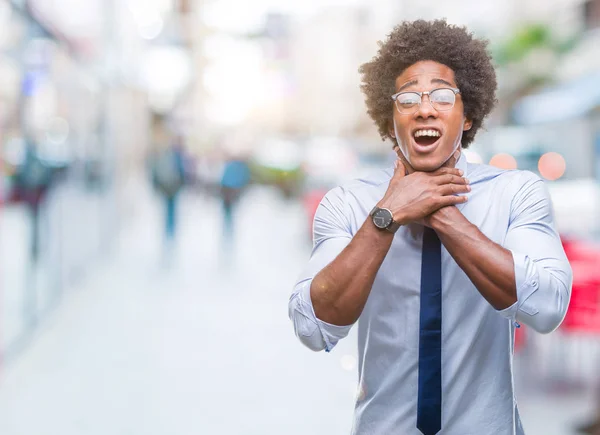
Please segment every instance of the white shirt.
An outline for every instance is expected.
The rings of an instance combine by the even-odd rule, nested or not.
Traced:
[[[481,295],[467,276],[442,245],[442,426],[441,435],[523,435],[514,394],[512,364],[515,327],[522,323],[541,333],[549,333],[558,327],[565,316],[571,294],[572,272],[554,225],[551,201],[544,182],[536,175],[527,171],[505,171],[486,165],[469,164],[463,154],[456,164],[470,180],[472,189],[467,202],[457,206],[488,238],[513,252],[518,302],[503,311],[496,311]],[[418,362],[421,257],[423,226],[411,224],[399,229],[376,277],[370,295],[358,322],[359,388],[352,434],[357,435],[421,435],[417,428]],[[314,222],[314,248],[308,264],[295,287],[289,302],[289,314],[298,337],[309,349],[331,351],[339,340],[347,335],[352,326],[338,326],[325,323],[315,316],[310,296],[312,278],[345,248],[367,218],[370,211],[383,197],[394,170],[389,168],[330,190],[319,205]]]

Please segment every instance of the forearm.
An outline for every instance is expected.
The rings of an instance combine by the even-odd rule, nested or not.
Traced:
[[[394,235],[386,231],[382,231],[376,228],[369,217],[354,236],[352,240],[337,257],[314,277],[310,290],[310,294],[314,312],[318,319],[333,325],[349,325],[354,323],[359,317],[369,296],[375,277],[391,245]]]
[[[516,284],[512,252],[488,239],[476,226],[469,222],[456,207],[447,207],[437,213],[431,224],[443,244],[459,266],[467,275],[484,298],[497,310],[502,310],[511,306],[517,301]]]

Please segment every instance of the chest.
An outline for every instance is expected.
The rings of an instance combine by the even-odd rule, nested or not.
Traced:
[[[392,319],[406,318],[408,323],[418,323],[417,318],[410,322],[411,314],[419,313],[420,293],[422,274],[427,272],[422,267],[423,226],[410,224],[399,229],[375,279],[374,284],[362,317],[368,317],[376,313],[379,318],[384,318],[387,312]],[[506,193],[489,184],[484,186],[475,185],[470,193],[468,202],[458,206],[461,213],[487,237],[494,242],[502,245],[507,234],[510,218],[510,198],[506,198]],[[442,272],[442,293],[444,312],[448,311],[448,319],[452,319],[456,314],[457,319],[467,311],[481,311],[482,315],[491,308],[442,244],[441,268]],[[357,229],[368,217],[368,213],[385,192],[376,192],[363,206],[355,210]]]

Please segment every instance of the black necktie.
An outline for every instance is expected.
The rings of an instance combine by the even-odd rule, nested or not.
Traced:
[[[417,427],[424,435],[435,435],[441,430],[441,403],[442,399],[441,370],[441,340],[442,318],[442,290],[441,267],[441,242],[433,229],[426,227],[423,236],[420,306],[419,365]]]

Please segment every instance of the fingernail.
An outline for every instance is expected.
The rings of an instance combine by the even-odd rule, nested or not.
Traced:
[[[464,173],[464,171],[459,169],[458,171],[460,176],[462,176]]]
[[[470,180],[466,178],[464,178],[466,183],[469,184],[470,182]]]
[[[460,155],[460,151],[456,150],[458,151],[455,151],[454,156],[457,160],[458,159]]]
[[[468,185],[466,186],[468,191],[471,191],[471,187],[472,186]]]
[[[394,163],[394,168],[397,169],[398,167],[398,163],[397,159]]]

